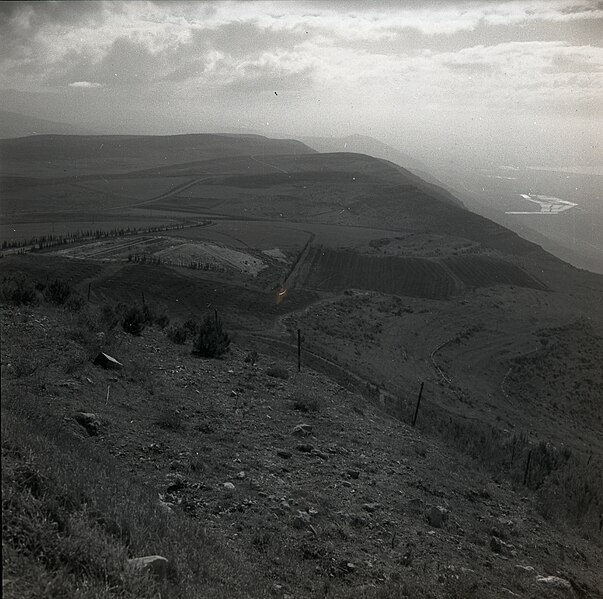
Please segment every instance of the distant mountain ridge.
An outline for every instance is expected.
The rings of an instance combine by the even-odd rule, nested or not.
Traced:
[[[0,110],[0,139],[7,139],[47,134],[78,135],[89,135],[96,133],[89,129],[82,128],[70,123],[58,122],[10,111]]]
[[[40,135],[0,140],[0,153],[4,175],[41,177],[46,176],[71,176],[102,172],[115,174],[205,160],[238,156],[250,156],[312,154],[318,153],[299,141],[286,139],[274,139],[252,134],[188,134],[163,136],[143,135]]]
[[[409,155],[394,148],[372,137],[358,134],[354,134],[344,137],[295,137],[300,141],[322,153],[343,152],[352,152],[366,154],[378,158],[382,158],[414,172],[420,172],[422,177],[429,169],[425,164]]]

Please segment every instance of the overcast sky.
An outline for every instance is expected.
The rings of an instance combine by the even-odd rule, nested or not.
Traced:
[[[603,3],[592,0],[524,0],[501,2],[363,2],[45,2],[0,4],[0,85],[3,108],[53,120],[72,122],[103,132],[168,133],[242,130],[281,136],[367,134],[420,157],[435,156],[443,160],[490,158],[497,163],[564,164],[603,164],[603,152],[599,144],[603,122]]]

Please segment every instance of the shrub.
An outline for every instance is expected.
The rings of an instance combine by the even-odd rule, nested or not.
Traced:
[[[292,397],[293,401],[293,409],[306,413],[314,413],[320,411],[320,404],[318,400],[315,396],[311,396],[301,391],[297,391]]]
[[[170,408],[164,408],[160,413],[155,421],[156,425],[163,429],[170,430],[179,430],[183,425],[181,416],[180,416],[179,412],[174,409]]]
[[[64,305],[71,296],[73,291],[70,284],[60,279],[56,279],[45,286],[43,293],[45,301],[57,305]]]
[[[170,319],[164,312],[159,312],[156,308],[146,303],[142,307],[142,312],[144,319],[145,324],[153,325],[157,325],[161,328],[165,328],[169,323]]]
[[[124,331],[133,335],[140,335],[145,326],[145,319],[143,311],[137,306],[132,306],[124,312],[121,318],[121,325]]]
[[[37,302],[37,298],[36,289],[33,283],[24,277],[4,276],[0,286],[0,297],[2,301],[9,302],[17,305],[28,304],[33,304]]]
[[[194,336],[198,334],[200,330],[200,326],[198,322],[197,321],[193,319],[188,319],[190,320],[185,321],[183,325],[181,326],[192,336]]]
[[[286,380],[289,378],[289,374],[288,370],[284,367],[280,366],[271,366],[266,370],[266,374],[272,377],[281,379]]]
[[[230,343],[230,336],[224,331],[221,319],[208,315],[199,327],[199,331],[193,342],[193,354],[203,357],[212,358],[216,358],[221,356],[228,351]]]
[[[173,326],[169,328],[166,334],[169,340],[176,344],[182,345],[187,341],[189,334],[188,330],[182,325],[178,326]]]

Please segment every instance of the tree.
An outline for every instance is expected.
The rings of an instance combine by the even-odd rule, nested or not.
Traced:
[[[193,342],[193,354],[203,357],[210,358],[216,358],[221,356],[228,351],[230,343],[230,337],[223,329],[222,321],[218,316],[214,317],[207,315],[199,327],[199,331]]]

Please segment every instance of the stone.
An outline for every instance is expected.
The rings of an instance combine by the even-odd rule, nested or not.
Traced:
[[[245,471],[241,471],[237,473],[237,478],[240,479],[244,479],[246,477],[246,473]]]
[[[309,444],[300,444],[295,448],[299,451],[305,453],[311,453],[314,449],[313,445]]]
[[[233,483],[229,482],[225,482],[223,485],[223,487],[227,490],[232,491],[235,489],[235,485]]]
[[[280,449],[276,452],[278,456],[284,459],[289,459],[292,455],[291,451]]]
[[[441,506],[432,506],[426,515],[429,524],[435,528],[440,528],[444,525],[448,518],[448,510]]]
[[[292,523],[294,527],[300,529],[305,527],[310,524],[311,520],[311,515],[304,511],[298,511],[296,516],[293,517]]]
[[[157,555],[152,555],[141,557],[128,559],[128,563],[135,569],[147,571],[160,580],[166,580],[169,562],[165,557]]]
[[[294,436],[300,437],[304,437],[309,436],[312,432],[312,426],[308,424],[303,423],[296,425],[293,429],[291,433]]]
[[[101,429],[102,423],[99,417],[93,413],[89,413],[79,412],[75,414],[74,419],[85,429],[89,436],[97,436]]]
[[[423,509],[423,503],[421,499],[417,498],[413,498],[413,499],[408,500],[406,504],[406,508],[409,512],[414,513],[420,513]]]
[[[568,581],[559,577],[553,576],[547,576],[549,577],[541,576],[536,576],[536,582],[542,584],[552,587],[560,589],[571,589],[571,583]]]
[[[94,365],[100,366],[106,369],[111,369],[118,370],[123,368],[123,364],[114,358],[105,353],[101,352],[95,358],[93,362]]]
[[[329,454],[326,453],[319,450],[315,450],[314,453],[316,456],[324,460],[328,460],[329,458]]]
[[[503,551],[503,547],[501,541],[498,537],[494,536],[493,535],[490,539],[490,546],[492,550],[496,553],[502,553]]]
[[[166,514],[170,515],[174,514],[174,511],[171,505],[171,504],[168,503],[162,500],[159,500],[158,503],[159,509]]]
[[[362,508],[366,511],[370,513],[374,512],[381,507],[381,504],[380,504],[376,502],[370,502],[372,503],[367,503],[363,504]]]
[[[350,468],[347,472],[347,474],[350,478],[354,479],[358,479],[360,475],[360,471],[351,469]]]
[[[167,492],[172,492],[177,491],[187,486],[188,482],[182,475],[178,474],[174,474],[170,473],[168,477],[170,481],[169,485],[167,487]]]

